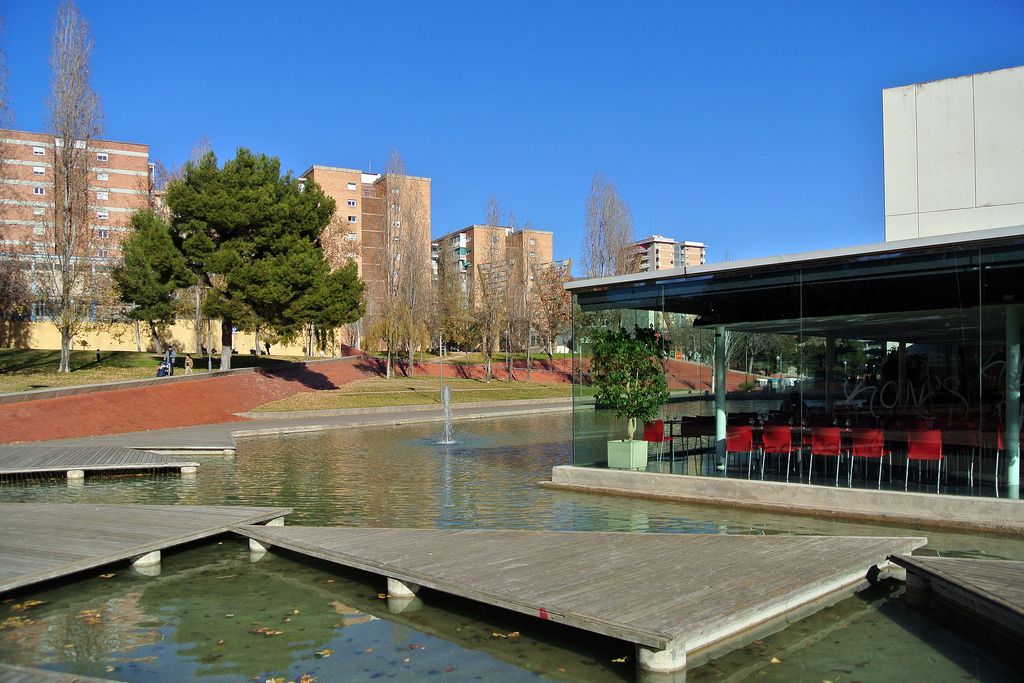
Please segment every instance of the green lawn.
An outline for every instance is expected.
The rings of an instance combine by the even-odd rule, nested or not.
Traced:
[[[341,389],[306,392],[263,405],[256,411],[269,412],[278,412],[414,405],[437,405],[441,404],[439,380],[435,378],[398,378],[390,380],[372,379],[355,382]],[[553,398],[569,398],[571,385],[563,384],[515,382],[509,383],[495,381],[489,384],[477,380],[460,379],[444,381],[452,389],[452,403]]]
[[[154,377],[161,358],[157,354],[121,351],[102,352],[101,360],[97,363],[94,351],[71,351],[71,373],[58,373],[59,350],[0,349],[0,394],[36,389],[111,382]],[[285,360],[303,360],[291,357],[234,355],[231,365],[236,368],[268,364]],[[195,357],[195,372],[206,372],[206,357]],[[178,354],[175,374],[184,372],[184,354]],[[214,358],[213,366],[216,370],[219,365],[219,358]]]

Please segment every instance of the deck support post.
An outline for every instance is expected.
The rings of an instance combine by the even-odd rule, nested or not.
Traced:
[[[906,587],[905,598],[907,603],[913,606],[919,607],[923,607],[929,604],[931,597],[932,590],[931,583],[928,579],[911,571],[907,571],[906,576]]]
[[[414,597],[421,587],[417,584],[409,582],[403,582],[388,576],[387,581],[387,593],[389,597],[402,598],[409,598]]]
[[[78,469],[73,469],[67,471],[66,475],[68,480],[80,480],[84,479],[85,475],[84,470]]]
[[[679,640],[672,640],[662,650],[637,644],[637,665],[641,671],[653,673],[669,673],[686,670],[686,651],[685,644]]]
[[[1005,429],[1003,441],[1005,450],[1005,473],[1009,499],[1019,499],[1021,417],[1020,413],[1021,397],[1021,359],[1020,308],[1014,304],[1006,307],[1006,360],[1005,383],[1006,408]]]
[[[716,422],[716,464],[719,469],[725,469],[726,459],[726,386],[727,382],[726,343],[726,331],[724,326],[715,326],[714,361],[715,365],[714,380],[714,398]]]
[[[161,551],[156,550],[132,559],[132,566],[137,568],[142,567],[152,567],[161,563]]]
[[[269,550],[271,546],[269,544],[265,544],[252,538],[249,538],[249,546],[250,552],[255,553],[265,553]]]
[[[389,613],[393,614],[412,613],[418,611],[422,608],[423,604],[422,600],[416,596],[408,597],[396,597],[389,594],[387,601],[387,606]]]
[[[285,517],[281,516],[270,520],[266,522],[265,526],[272,526],[276,527],[281,526],[285,526]]]

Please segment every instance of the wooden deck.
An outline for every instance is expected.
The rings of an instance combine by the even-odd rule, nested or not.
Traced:
[[[1024,642],[1024,561],[984,560],[965,558],[915,557],[894,557],[892,561],[906,568],[908,576],[908,590],[929,593],[945,604],[953,606],[983,621],[1006,631],[1019,641]],[[923,596],[919,594],[914,599],[921,602]]]
[[[22,504],[1,504],[0,509],[0,593],[144,555],[156,551],[227,532],[235,525],[262,523],[291,513],[289,508],[263,507],[152,505]]]
[[[20,445],[0,447],[0,476],[24,474],[63,473],[70,470],[119,472],[155,469],[179,469],[186,466],[196,467],[199,463],[187,461],[181,458],[157,454],[118,446],[104,444],[91,446],[69,445]]]
[[[115,679],[102,679],[34,668],[24,667],[0,663],[0,683],[110,683]]]
[[[674,534],[489,530],[421,530],[248,526],[235,530],[260,542],[384,576],[658,649],[685,647],[686,656],[836,593],[863,585],[871,567],[886,565],[888,555],[907,553],[927,543],[924,538],[701,535]]]

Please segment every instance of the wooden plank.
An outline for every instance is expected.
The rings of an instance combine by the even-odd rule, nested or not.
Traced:
[[[179,457],[169,456],[108,444],[88,445],[58,445],[24,445],[0,447],[0,475],[35,474],[79,469],[85,471],[125,471],[145,469],[179,469],[185,466],[199,466],[196,462],[186,461]]]
[[[993,623],[1007,630],[1019,639],[1024,639],[1024,562],[1001,560],[985,560],[970,558],[951,558],[902,556],[892,558],[895,563],[906,568],[908,573],[919,577],[928,583],[939,598],[986,622]]]
[[[290,514],[290,508],[266,507],[149,505],[21,504],[1,504],[0,509],[0,593],[128,559],[226,532],[238,524],[255,524]]]
[[[693,535],[493,530],[387,529],[237,527],[236,531],[265,543],[358,569],[652,647],[664,647],[671,641],[684,642],[688,651],[700,648],[853,585],[859,585],[873,566],[887,564],[887,556],[925,545],[923,538]]]
[[[67,673],[0,663],[0,683],[110,683],[115,679],[103,679]]]

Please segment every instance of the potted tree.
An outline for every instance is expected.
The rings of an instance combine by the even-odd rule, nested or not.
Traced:
[[[592,358],[592,381],[596,391],[595,399],[598,406],[612,410],[614,415],[627,419],[626,439],[609,441],[607,445],[608,467],[623,469],[646,469],[648,446],[647,441],[633,439],[638,421],[649,421],[655,418],[661,405],[668,401],[667,381],[662,363],[663,351],[659,335],[653,330],[637,328],[632,335],[624,329],[602,331],[595,336]]]

